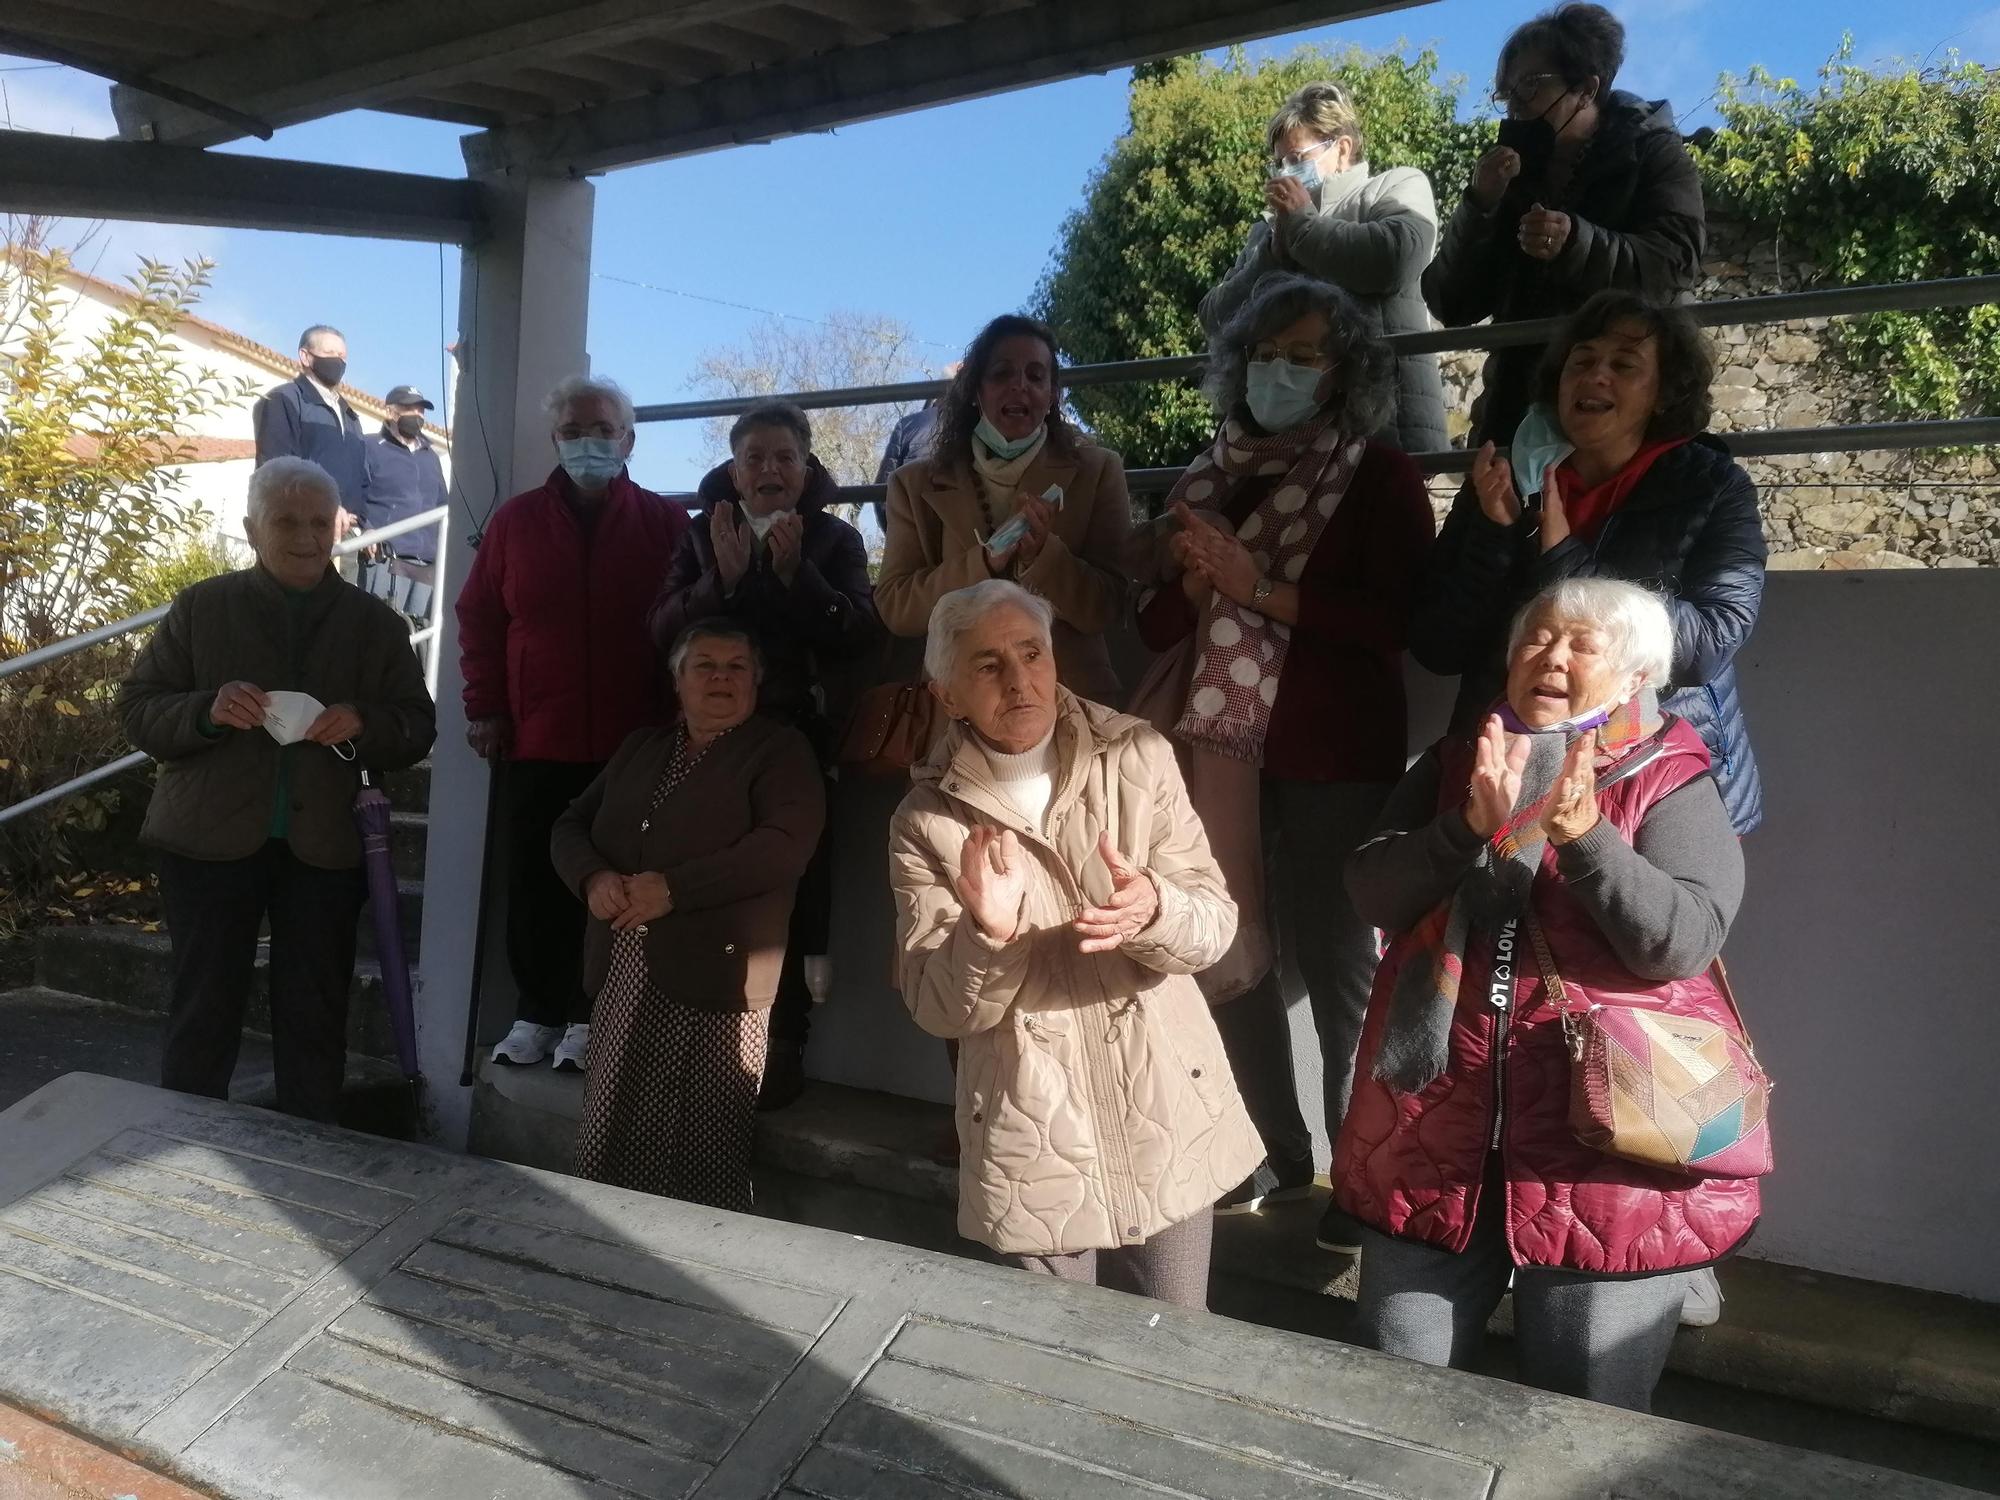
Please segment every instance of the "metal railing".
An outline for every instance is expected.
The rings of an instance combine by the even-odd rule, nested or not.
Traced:
[[[55,662],[75,653],[156,625],[172,607],[164,604],[0,662],[0,680]],[[0,810],[0,825],[111,779],[146,763],[150,758],[145,752],[135,751]],[[449,533],[449,506],[438,507],[378,529],[347,537],[332,549],[336,557],[348,556],[407,534],[436,527],[438,535],[437,558],[445,558]],[[422,652],[428,689],[435,698],[438,672],[437,646],[444,595],[441,578],[432,592],[432,621],[411,635],[411,645]]]
[[[1855,316],[1888,311],[1923,311],[2000,303],[2000,274],[1897,284],[1831,288],[1690,303],[1685,308],[1700,327],[1726,327]],[[1731,452],[1743,456],[2000,445],[2000,415],[1965,419],[1782,429],[1737,429],[1726,434]],[[929,400],[947,390],[947,381],[928,380],[830,390],[646,405],[635,409],[638,422],[679,421],[739,415],[762,402],[781,400],[812,410]],[[1398,354],[1485,351],[1548,342],[1563,325],[1560,317],[1386,335],[1384,341]],[[1202,372],[1206,356],[1189,355],[1078,366],[1063,371],[1064,388],[1186,379]],[[1462,472],[1471,466],[1468,449],[1410,455],[1428,473]],[[1128,487],[1136,494],[1169,489],[1180,468],[1127,471]],[[864,503],[883,498],[883,485],[842,486],[842,501]]]

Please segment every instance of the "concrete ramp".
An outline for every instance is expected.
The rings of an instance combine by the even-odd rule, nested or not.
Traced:
[[[233,1500],[700,1497],[704,1500],[951,1500],[998,1496],[1054,1500],[1404,1500],[1564,1500],[1569,1497],[1795,1500],[1963,1495],[1951,1487],[1413,1365],[1350,1348],[872,1241],[682,1205],[528,1170],[374,1139],[78,1073],[0,1113],[0,1396]]]

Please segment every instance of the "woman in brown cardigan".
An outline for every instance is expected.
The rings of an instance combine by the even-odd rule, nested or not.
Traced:
[[[761,666],[748,634],[726,622],[701,622],[684,631],[668,658],[683,713],[675,727],[636,731],[555,826],[550,849],[558,874],[590,909],[584,979],[596,999],[575,1171],[583,1178],[739,1211],[753,1207],[750,1167],[754,1114],[795,888],[825,821],[822,780],[811,746],[798,730],[753,715]]]
[[[1130,505],[1121,457],[1083,440],[1062,415],[1059,370],[1052,334],[1032,319],[1011,314],[994,320],[976,337],[941,403],[932,456],[901,467],[889,479],[885,548],[875,587],[877,612],[893,635],[922,639],[936,602],[946,594],[991,577],[1009,578],[1048,600],[1055,612],[1054,651],[1060,683],[1082,698],[1116,705],[1122,696],[1103,635],[1125,610],[1122,555],[1130,524]],[[1019,539],[995,549],[987,544],[1018,515],[1026,526]],[[1062,489],[1060,504],[1045,498],[1053,485]]]

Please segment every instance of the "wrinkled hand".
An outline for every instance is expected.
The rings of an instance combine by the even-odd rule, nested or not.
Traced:
[[[629,906],[625,877],[614,871],[607,870],[593,873],[585,884],[585,901],[592,917],[605,922],[615,922]]]
[[[1568,749],[1560,776],[1541,823],[1552,845],[1560,847],[1590,832],[1600,820],[1595,763],[1597,736],[1595,729],[1578,736]]]
[[[1569,239],[1572,229],[1572,222],[1569,216],[1558,211],[1548,210],[1537,204],[1521,220],[1517,230],[1518,243],[1525,254],[1542,261],[1551,261],[1561,254]]]
[[[1187,539],[1188,566],[1203,576],[1215,589],[1239,605],[1249,605],[1263,574],[1254,557],[1236,536],[1213,525],[1197,525],[1182,532]]]
[[[1514,487],[1511,466],[1507,459],[1498,456],[1493,442],[1488,440],[1474,457],[1472,468],[1472,480],[1483,514],[1496,525],[1512,527],[1522,516],[1522,505]]]
[[[615,931],[626,931],[669,914],[672,909],[672,898],[663,875],[656,872],[643,872],[623,878],[626,905],[623,911],[608,920]]]
[[[1296,177],[1273,177],[1265,184],[1264,195],[1267,208],[1278,220],[1294,212],[1311,210],[1314,206],[1310,192]]]
[[[335,543],[341,542],[348,534],[361,530],[363,525],[361,518],[343,506],[337,509],[335,528]]]
[[[751,546],[738,525],[736,506],[726,501],[717,503],[712,509],[710,517],[710,535],[719,573],[726,592],[732,592],[748,571],[752,560]]]
[[[1150,874],[1128,862],[1113,845],[1108,832],[1101,832],[1098,851],[1111,875],[1113,891],[1106,905],[1082,907],[1071,927],[1080,935],[1079,951],[1086,954],[1113,951],[1145,930],[1156,917],[1160,906],[1158,890]]]
[[[328,706],[319,714],[305,732],[305,740],[326,746],[331,746],[358,739],[364,730],[360,714],[351,705],[337,704]]]
[[[962,850],[960,870],[954,885],[962,906],[992,941],[1009,943],[1019,932],[1022,903],[1026,892],[1030,859],[1013,832],[981,825],[972,829]]]
[[[1530,751],[1530,736],[1520,734],[1510,748],[1498,714],[1489,716],[1475,745],[1475,763],[1462,816],[1468,828],[1481,839],[1491,839],[1504,825],[1520,795],[1523,771]]]
[[[1013,565],[1017,570],[1031,565],[1041,554],[1053,527],[1056,512],[1052,504],[1040,497],[1023,492],[1017,495],[1018,512],[1027,520],[1028,530],[1014,550]]]
[[[1470,194],[1481,208],[1490,213],[1498,207],[1508,187],[1522,170],[1522,161],[1517,151],[1507,146],[1496,146],[1482,157],[1476,167],[1469,189]]]
[[[797,578],[801,563],[804,520],[795,510],[782,514],[776,519],[767,535],[772,568],[784,585],[790,587]]]
[[[268,695],[248,681],[233,681],[223,685],[218,691],[209,711],[209,720],[218,727],[253,729],[263,724],[269,701]]]
[[[487,760],[504,759],[512,752],[514,729],[511,717],[501,715],[469,721],[467,727],[467,742],[477,756]]]
[[[1557,471],[1552,467],[1545,472],[1543,484],[1540,529],[1541,551],[1546,554],[1562,544],[1572,534],[1561,493]]]

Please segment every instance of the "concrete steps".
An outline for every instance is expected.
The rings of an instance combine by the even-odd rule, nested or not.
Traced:
[[[1727,1301],[1723,1320],[1711,1329],[1681,1329],[1669,1362],[1669,1372],[1743,1391],[2000,1444],[2000,1307],[1738,1257],[1719,1270]],[[933,1250],[985,1256],[955,1231],[956,1172],[928,1154],[951,1129],[950,1111],[942,1106],[815,1082],[796,1105],[758,1118],[758,1180],[761,1213]],[[1349,1335],[1359,1262],[1318,1250],[1311,1235],[1326,1202],[1323,1188],[1312,1200],[1217,1220],[1213,1309],[1292,1330],[1339,1338]],[[544,1066],[524,1069],[484,1063],[475,1088],[472,1151],[560,1172],[570,1167],[584,1080]],[[1511,1303],[1502,1303],[1494,1331],[1511,1334]]]

